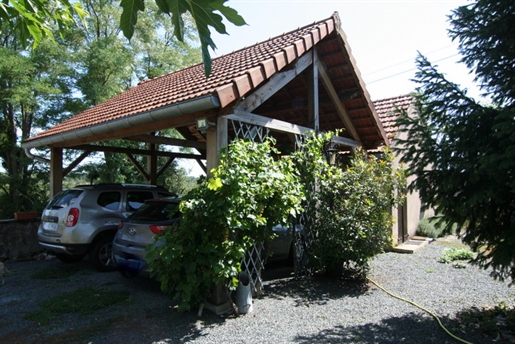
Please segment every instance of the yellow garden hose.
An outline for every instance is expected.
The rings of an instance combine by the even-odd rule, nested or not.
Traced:
[[[389,295],[393,297],[406,302],[424,311],[436,319],[436,320],[442,329],[450,336],[460,342],[467,344],[473,344],[458,337],[451,333],[448,329],[444,327],[439,318],[434,313],[427,309],[419,305],[414,302],[394,294],[386,289],[370,278],[366,278],[380,289]]]

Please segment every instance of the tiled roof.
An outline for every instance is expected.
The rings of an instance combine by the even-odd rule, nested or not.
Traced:
[[[404,95],[395,97],[374,101],[373,102],[376,111],[386,133],[390,141],[395,137],[398,129],[395,123],[396,118],[398,117],[395,111],[396,109],[407,110],[413,101],[413,97],[410,95]]]
[[[204,65],[200,64],[148,80],[45,131],[26,140],[26,142],[55,137],[87,128],[103,127],[113,121],[129,121],[148,112],[210,95],[216,97],[219,101],[220,105],[218,114],[227,113],[236,102],[257,89],[273,76],[284,70],[288,70],[298,59],[316,45],[322,64],[327,68],[327,72],[359,136],[359,140],[366,145],[375,146],[384,141],[385,133],[374,111],[368,94],[361,79],[345,37],[340,28],[339,14],[335,13],[329,18],[220,57],[213,60],[211,75],[206,79],[204,72]],[[299,125],[309,126],[307,117],[308,75],[299,75],[258,109],[255,113]],[[320,85],[320,130],[331,130],[343,128],[342,120],[326,91]],[[99,134],[93,129],[90,134],[81,132],[81,137],[72,143],[68,138],[56,139],[51,145],[64,147],[75,144],[90,143],[111,138],[125,137],[128,133],[115,132],[113,128],[111,132]],[[181,133],[188,139],[195,139],[198,135],[189,136],[192,126],[179,128]],[[150,127],[152,123],[145,128],[148,132],[165,128]],[[129,134],[136,134],[134,129]]]

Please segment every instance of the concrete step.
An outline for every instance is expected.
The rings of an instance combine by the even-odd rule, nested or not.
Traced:
[[[397,246],[392,248],[391,251],[401,253],[413,253],[423,247],[430,243],[434,239],[416,236],[411,238],[405,242]]]

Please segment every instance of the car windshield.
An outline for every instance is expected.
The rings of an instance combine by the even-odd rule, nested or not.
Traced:
[[[173,219],[180,216],[179,208],[179,204],[174,202],[163,202],[148,202],[146,203],[134,213],[130,217],[130,219],[140,221],[152,220],[153,221],[165,221],[169,219]]]
[[[69,190],[64,190],[55,196],[50,203],[49,202],[48,208],[53,208],[55,209],[60,208],[64,208],[74,203],[75,201],[80,195],[83,191],[84,190],[71,189],[67,189]]]

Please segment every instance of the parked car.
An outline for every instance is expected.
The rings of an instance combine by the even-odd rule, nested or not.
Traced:
[[[122,221],[119,225],[118,230],[114,238],[112,248],[113,260],[116,267],[125,277],[132,277],[139,274],[148,275],[146,259],[146,247],[154,242],[155,235],[163,233],[166,228],[172,226],[180,221],[180,215],[179,208],[180,198],[174,197],[169,198],[146,200],[142,207]]]
[[[162,233],[166,228],[172,226],[180,221],[180,214],[178,210],[180,198],[168,198],[170,199],[151,200],[147,200],[143,206],[120,223],[119,229],[114,239],[112,252],[115,265],[125,277],[132,277],[139,275],[148,276],[146,257],[146,247],[154,242],[155,235]],[[293,241],[291,229],[287,226],[277,225],[272,228],[276,236],[265,244],[265,250],[262,252],[267,255],[267,261],[289,260],[293,260]]]
[[[53,254],[60,260],[66,263],[80,261],[88,253],[93,266],[100,271],[109,271],[115,269],[111,257],[112,242],[120,221],[128,216],[141,207],[146,199],[151,199],[175,196],[162,187],[151,185],[129,184],[100,184],[96,185],[82,185],[67,189],[59,193],[50,201],[42,212],[41,221],[38,231],[38,242],[48,253]]]

